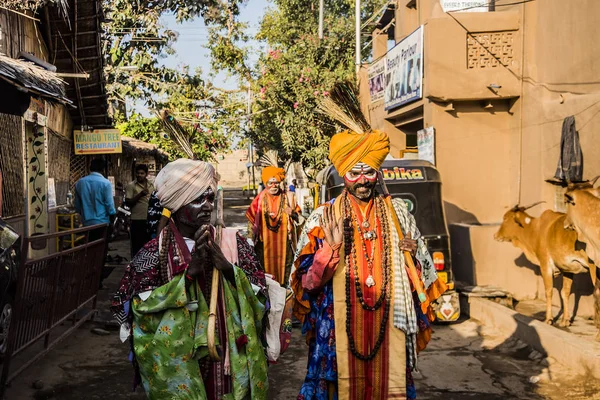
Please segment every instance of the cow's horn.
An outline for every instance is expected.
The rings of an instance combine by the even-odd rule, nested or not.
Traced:
[[[536,202],[530,205],[521,207],[522,211],[527,210],[531,208],[540,204],[545,203],[545,201],[540,201]]]
[[[590,182],[592,186],[593,187],[598,179],[600,178],[600,174],[599,176],[597,176],[590,181]]]

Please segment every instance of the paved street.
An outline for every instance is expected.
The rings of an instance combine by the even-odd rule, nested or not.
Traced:
[[[419,399],[457,400],[462,399],[493,400],[516,399],[600,399],[600,384],[574,375],[551,360],[547,360],[519,341],[501,336],[496,332],[472,320],[463,320],[449,325],[437,325],[430,346],[420,355],[419,372],[415,376],[418,388]],[[32,399],[59,399],[63,400],[96,399],[144,399],[144,393],[131,393],[132,369],[127,360],[128,346],[119,342],[117,331],[112,331],[106,336],[99,336],[90,332],[98,323],[89,323],[77,331],[43,359],[20,376],[9,389],[6,398],[11,400]],[[298,329],[294,329],[293,343],[279,364],[270,367],[271,400],[294,400],[304,378],[306,361],[306,347]],[[226,214],[228,223],[243,227],[244,199],[231,199]],[[104,309],[99,319],[106,318],[109,294],[115,288],[124,268],[121,264],[104,284],[112,289],[101,292],[100,306]],[[111,243],[111,255],[120,254],[127,257],[128,241]]]

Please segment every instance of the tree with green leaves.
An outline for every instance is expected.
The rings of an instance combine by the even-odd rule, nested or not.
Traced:
[[[178,22],[202,17],[206,23],[212,24],[211,43],[215,43],[215,51],[219,48],[220,27],[227,27],[229,22],[240,12],[236,2],[225,3],[219,0],[173,0],[163,1],[141,0],[105,0],[104,7],[106,15],[107,59],[105,71],[109,95],[115,111],[115,118],[123,134],[155,143],[175,156],[182,156],[181,151],[162,135],[163,130],[157,117],[145,117],[134,113],[127,119],[124,105],[129,101],[143,104],[155,113],[165,108],[177,119],[187,132],[196,157],[205,160],[212,160],[215,154],[229,149],[232,135],[239,133],[244,120],[240,120],[240,114],[245,108],[236,95],[212,86],[202,78],[202,71],[176,70],[161,65],[160,59],[174,52],[172,45],[177,39],[177,33],[162,26],[159,19],[165,14],[174,14]],[[242,59],[236,59],[234,63],[239,64]],[[232,32],[231,38],[237,38]]]
[[[245,71],[241,78],[246,77],[255,95],[252,110],[251,128],[247,134],[261,152],[275,148],[284,159],[301,162],[303,166],[316,171],[325,166],[329,139],[339,128],[333,120],[318,111],[318,103],[337,82],[355,81],[355,48],[354,3],[346,0],[327,0],[324,20],[325,34],[323,39],[318,38],[318,11],[315,0],[275,0],[273,8],[269,9],[263,19],[256,39],[267,44],[269,50],[260,57],[258,65],[249,70],[245,65],[231,66],[231,57],[238,52],[213,54],[213,65],[235,72],[239,70]],[[372,15],[375,9],[381,7],[385,0],[366,2],[361,13],[366,16]],[[367,47],[365,55],[370,53]]]

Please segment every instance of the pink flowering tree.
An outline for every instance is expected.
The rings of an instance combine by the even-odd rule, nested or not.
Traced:
[[[277,149],[285,158],[301,162],[305,168],[317,171],[326,164],[329,138],[340,129],[334,121],[317,110],[318,100],[328,95],[328,91],[337,81],[355,81],[354,48],[354,3],[340,0],[326,1],[324,39],[318,38],[318,3],[311,0],[274,0],[274,6],[263,18],[257,39],[265,43],[269,50],[263,53],[255,69],[251,86],[255,96],[251,129],[247,134],[260,150]],[[375,1],[365,5],[364,14],[370,16],[383,2]],[[365,56],[369,54],[370,49],[365,49]]]

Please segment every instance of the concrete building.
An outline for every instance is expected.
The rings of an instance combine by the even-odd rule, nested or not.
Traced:
[[[513,293],[517,299],[545,297],[538,269],[525,261],[520,252],[509,244],[495,242],[492,237],[509,207],[544,200],[547,204],[531,209],[532,214],[539,215],[544,208],[562,210],[562,188],[544,182],[555,175],[561,147],[561,129],[564,118],[574,115],[584,157],[584,178],[589,180],[600,173],[600,112],[600,25],[596,22],[600,11],[600,2],[593,0],[566,2],[561,0],[507,1],[396,0],[392,2],[377,16],[372,38],[374,62],[388,55],[417,29],[422,36],[422,80],[418,98],[397,107],[387,107],[384,99],[372,101],[369,85],[368,65],[361,68],[361,100],[372,125],[389,133],[392,141],[392,155],[397,157],[408,146],[417,146],[417,131],[433,127],[435,140],[435,163],[442,176],[446,216],[451,229],[454,266],[457,278],[481,285],[491,284],[501,286]],[[592,314],[591,282],[588,276],[579,276],[575,283],[575,296],[580,297],[579,315]]]

